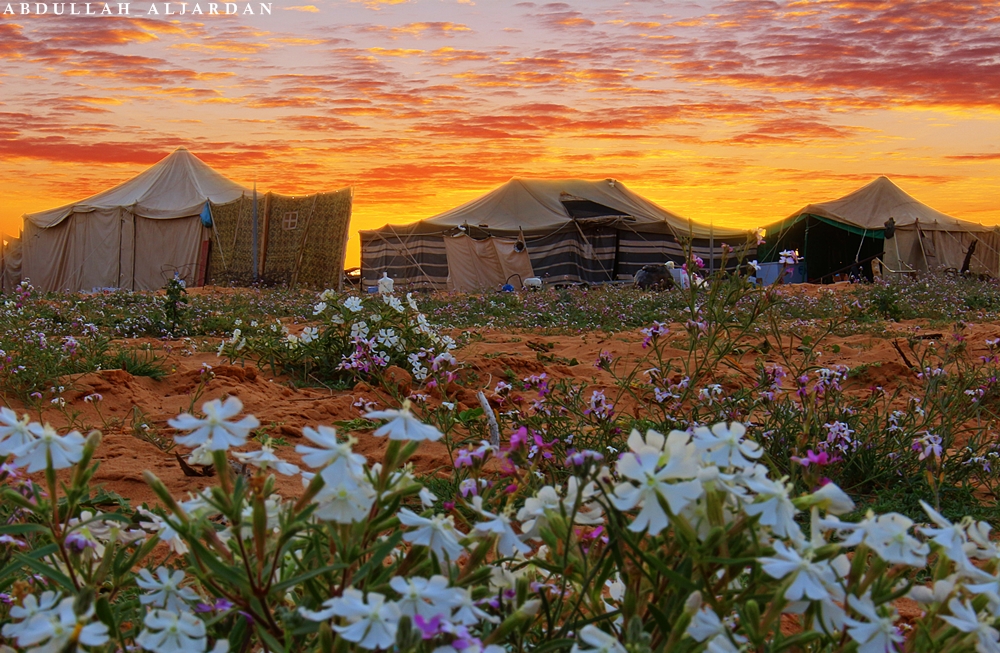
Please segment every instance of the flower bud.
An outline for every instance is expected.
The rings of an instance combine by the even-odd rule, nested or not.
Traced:
[[[700,592],[696,590],[685,600],[685,613],[693,616],[693,615],[697,613],[701,607],[702,603],[702,596]]]

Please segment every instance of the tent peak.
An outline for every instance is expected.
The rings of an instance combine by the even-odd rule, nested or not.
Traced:
[[[235,200],[250,190],[219,173],[184,147],[179,147],[156,163],[134,176],[109,189],[81,200],[54,209],[23,215],[24,219],[40,228],[54,227],[74,213],[84,214],[123,208],[136,215],[152,219],[185,217],[199,215],[206,200],[219,204]]]

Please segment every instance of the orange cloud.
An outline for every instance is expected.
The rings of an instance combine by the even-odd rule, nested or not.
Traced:
[[[423,54],[424,50],[414,49],[388,49],[377,47],[368,49],[370,53],[381,56],[402,57],[408,57]]]
[[[352,3],[358,3],[362,4],[367,8],[375,10],[379,10],[384,6],[389,6],[405,4],[411,0],[351,0]]]

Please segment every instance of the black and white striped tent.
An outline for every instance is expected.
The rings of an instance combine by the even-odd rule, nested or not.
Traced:
[[[361,231],[362,278],[373,281],[386,273],[400,284],[422,284],[441,289],[470,288],[469,274],[481,277],[470,282],[473,287],[491,287],[513,269],[520,276],[530,260],[530,273],[548,282],[574,282],[599,283],[631,278],[644,264],[685,261],[688,246],[712,270],[734,266],[742,254],[751,255],[756,245],[747,231],[698,224],[670,212],[630,190],[617,180],[546,180],[513,178],[509,182],[474,200],[436,216],[407,225],[388,225],[376,230]],[[481,245],[488,239],[497,246],[490,249],[490,261],[457,260],[484,251],[482,247],[455,247],[452,243],[470,239]],[[736,252],[723,256],[724,242]],[[492,263],[497,269],[495,274],[486,273]]]

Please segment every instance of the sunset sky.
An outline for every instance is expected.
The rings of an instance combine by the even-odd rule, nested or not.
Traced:
[[[752,227],[782,218],[808,203],[836,198],[883,174],[932,207],[964,219],[1000,224],[1000,0],[830,0],[762,1],[584,0],[556,3],[491,0],[300,0],[273,3],[273,15],[204,16],[148,14],[149,2],[131,3],[129,17],[0,15],[0,229],[16,234],[23,214],[83,198],[126,179],[183,145],[234,180],[287,194],[356,187],[352,231],[423,218],[467,201],[515,176],[615,178],[678,214],[715,224]],[[358,238],[353,232],[347,264],[358,264]]]

